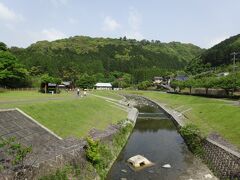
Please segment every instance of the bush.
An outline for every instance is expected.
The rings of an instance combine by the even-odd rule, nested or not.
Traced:
[[[86,156],[88,160],[95,168],[101,179],[105,179],[106,176],[108,172],[109,168],[113,161],[118,155],[124,145],[125,145],[128,135],[132,129],[132,124],[127,124],[124,128],[123,125],[124,122],[119,122],[122,127],[118,133],[114,135],[113,140],[109,142],[100,143],[99,141],[95,141],[91,138],[87,138],[88,145],[87,148],[86,152]]]
[[[88,137],[87,139],[88,147],[87,145],[86,155],[87,159],[94,165],[95,165],[100,162],[100,156],[99,149],[100,149],[99,145],[99,141],[94,141],[92,138]]]
[[[144,81],[142,82],[138,84],[137,83],[137,88],[140,90],[145,90],[149,87],[151,86],[151,82],[147,81]]]
[[[202,155],[203,151],[202,144],[202,139],[200,135],[200,131],[197,126],[192,124],[187,124],[189,125],[184,126],[180,129],[180,133],[183,137],[185,139],[186,143],[191,151],[196,155]]]

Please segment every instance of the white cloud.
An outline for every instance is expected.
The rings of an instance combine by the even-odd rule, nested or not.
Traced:
[[[128,19],[128,23],[130,28],[128,32],[126,32],[126,35],[128,38],[140,40],[144,39],[144,37],[140,31],[141,26],[142,22],[142,18],[140,13],[134,8],[130,8]]]
[[[58,39],[61,39],[67,37],[65,36],[67,35],[62,32],[53,28],[49,28],[51,29],[45,29],[41,31],[41,36],[39,37],[43,37],[40,39],[43,39],[51,41]]]
[[[102,30],[107,31],[114,31],[122,26],[115,20],[111,17],[110,16],[106,16],[104,19],[103,26]]]
[[[23,16],[19,14],[17,14],[6,6],[4,4],[0,3],[0,19],[8,21],[20,21],[24,20]]]
[[[128,18],[128,22],[132,30],[138,30],[140,28],[142,21],[142,19],[140,13],[134,8],[130,8],[129,16]]]
[[[220,36],[213,39],[209,40],[207,44],[207,48],[213,47],[215,45],[219,43],[228,38],[230,37],[227,35],[222,35],[224,36]]]

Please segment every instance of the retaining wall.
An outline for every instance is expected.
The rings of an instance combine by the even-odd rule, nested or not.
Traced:
[[[82,139],[69,138],[67,139],[58,139],[66,146],[66,150],[55,156],[53,155],[47,159],[36,164],[29,166],[24,167],[24,174],[22,170],[18,172],[12,172],[7,174],[3,174],[7,180],[16,179],[37,179],[43,176],[50,174],[55,171],[64,167],[68,164],[74,164],[78,166],[81,170],[81,175],[85,169],[87,173],[90,166],[91,167],[85,157],[85,149],[87,142]],[[111,140],[116,133],[122,128],[121,125],[110,125],[106,130],[102,131],[97,130],[93,128],[88,134],[95,139],[99,139],[100,141]],[[138,114],[138,110],[135,108],[128,108],[128,122],[135,124]],[[91,173],[86,175],[90,179],[100,179],[95,169],[92,169]],[[6,111],[14,111],[16,109],[3,110]],[[37,127],[44,129],[40,126]],[[26,118],[30,118],[27,115]],[[83,180],[85,178],[83,174]],[[26,115],[25,113],[21,115]]]
[[[204,153],[203,160],[207,163],[210,169],[221,179],[223,179],[240,180],[240,153],[237,152],[225,146],[220,144],[212,139],[207,138],[203,140],[203,145]],[[177,127],[183,127],[186,122],[186,117],[178,112],[172,109],[166,107],[165,104],[162,104],[149,99],[151,101],[159,106],[172,117],[173,120]]]

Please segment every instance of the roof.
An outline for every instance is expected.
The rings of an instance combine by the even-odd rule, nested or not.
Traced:
[[[62,84],[68,86],[71,84],[71,81],[63,81]]]
[[[53,83],[48,83],[48,86],[57,86],[57,84]]]
[[[162,80],[164,78],[162,77],[154,77],[154,80]]]
[[[218,77],[225,76],[229,75],[229,72],[222,72],[217,74]]]
[[[112,87],[111,83],[96,83],[95,86],[98,87]]]
[[[182,75],[178,75],[175,79],[179,81],[185,81],[189,79],[188,76]]]

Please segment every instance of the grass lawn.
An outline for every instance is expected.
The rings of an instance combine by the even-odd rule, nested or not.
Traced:
[[[61,92],[60,94],[53,94],[55,95],[49,94],[43,94],[33,90],[34,91],[6,91],[0,92],[0,102],[11,101],[23,101],[27,100],[42,99],[52,98],[59,97],[65,97],[69,96],[69,94],[65,92]]]
[[[76,97],[76,95],[72,93],[65,93],[57,95],[48,95],[35,92],[8,92],[6,93],[0,94],[0,108],[12,108],[17,107],[25,112],[57,134],[62,137],[66,137],[70,136],[81,137],[86,136],[89,130],[93,128],[101,129],[105,129],[109,124],[118,122],[118,121],[127,118],[127,113],[117,107],[110,104],[104,100],[90,95],[86,97],[82,98]],[[24,102],[12,102],[13,98],[15,100],[27,100]],[[55,100],[48,100],[53,97]],[[4,99],[4,103],[1,103],[2,99]]]
[[[122,95],[121,97],[118,93],[122,91],[118,91],[104,90],[94,90],[92,91],[91,92],[91,93],[96,95],[103,96],[117,100],[121,100],[122,99]]]
[[[189,120],[189,122],[196,124],[200,128],[202,132],[206,135],[212,132],[216,132],[223,136],[227,140],[233,144],[234,144],[240,148],[240,106],[234,105],[232,101],[225,101],[218,99],[208,98],[193,96],[181,95],[162,93],[158,92],[140,91],[125,91],[128,93],[133,93],[145,96],[157,101],[163,103],[167,104],[167,106],[172,108],[176,108],[181,107],[178,110],[179,112],[192,108],[193,109],[184,113],[184,114]]]

